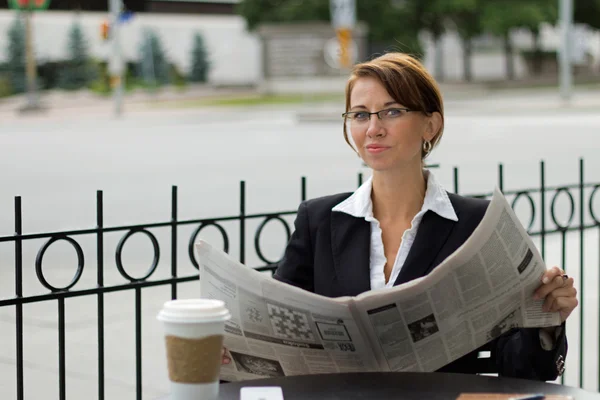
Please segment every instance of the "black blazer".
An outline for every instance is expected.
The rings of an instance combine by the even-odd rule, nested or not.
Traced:
[[[349,197],[352,193],[344,193],[310,200],[301,203],[296,218],[294,231],[274,275],[276,279],[318,294],[330,297],[355,296],[370,289],[370,223],[361,218],[356,218],[344,213],[331,211],[334,206]],[[538,329],[515,329],[500,336],[482,348],[472,352],[443,367],[438,371],[469,373],[496,373],[500,375],[540,380],[553,380],[557,378],[562,361],[566,358],[567,344],[563,328],[553,350],[547,351],[541,347]],[[421,222],[414,242],[394,286],[426,275],[464,243],[482,219],[489,204],[487,200],[464,197],[448,193],[451,202],[458,217],[457,222],[446,219],[430,211],[426,212]],[[480,350],[489,350],[492,356],[487,359],[478,358]]]

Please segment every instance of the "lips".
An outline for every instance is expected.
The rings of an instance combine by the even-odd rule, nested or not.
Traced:
[[[389,147],[380,145],[371,144],[371,145],[366,146],[366,148],[369,153],[376,154],[380,153],[388,149],[389,149]]]

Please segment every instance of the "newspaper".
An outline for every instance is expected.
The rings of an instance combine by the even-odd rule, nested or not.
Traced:
[[[231,381],[303,374],[378,371],[434,371],[489,342],[512,328],[556,326],[560,324],[559,313],[542,312],[543,300],[533,300],[533,293],[539,286],[546,267],[537,249],[501,192],[496,189],[483,220],[464,244],[426,276],[395,287],[365,292],[355,297],[327,298],[275,280],[268,274],[246,267],[222,251],[201,240],[195,245],[200,264],[201,297],[224,300],[233,317],[226,325],[225,346],[233,362],[221,368],[221,379]]]

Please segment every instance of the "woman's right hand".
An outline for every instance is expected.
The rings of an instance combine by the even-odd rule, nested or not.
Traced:
[[[230,364],[231,360],[226,354],[227,350],[224,346],[222,349],[222,365],[226,365]]]

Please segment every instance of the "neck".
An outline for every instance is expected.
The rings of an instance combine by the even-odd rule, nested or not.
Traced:
[[[373,213],[375,218],[380,222],[391,221],[412,221],[413,217],[419,212],[422,207],[426,191],[426,182],[421,163],[414,167],[395,171],[375,171],[373,174],[371,199],[373,203]]]

